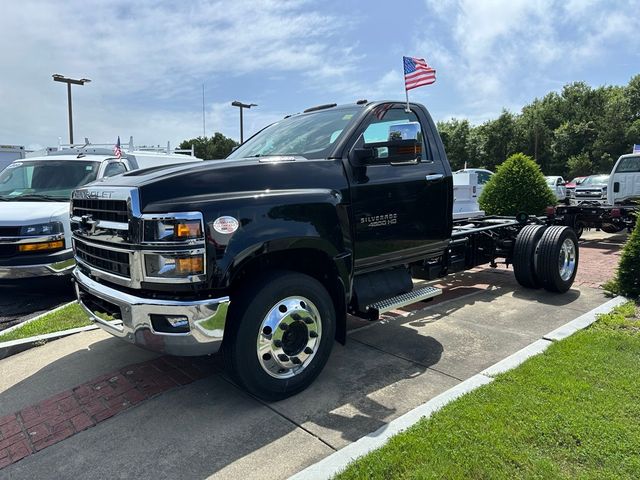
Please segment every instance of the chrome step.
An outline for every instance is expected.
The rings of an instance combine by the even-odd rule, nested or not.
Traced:
[[[442,293],[441,289],[434,287],[424,287],[415,289],[410,292],[393,297],[371,304],[366,307],[367,314],[376,317],[380,314],[399,308],[435,297]]]

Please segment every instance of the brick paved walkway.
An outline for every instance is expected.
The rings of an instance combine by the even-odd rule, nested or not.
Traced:
[[[119,370],[102,375],[74,388],[55,395],[41,402],[0,418],[0,469],[101,422],[145,400],[179,386],[185,385],[214,373],[216,369],[211,363],[200,358],[161,357],[150,361],[125,367]]]

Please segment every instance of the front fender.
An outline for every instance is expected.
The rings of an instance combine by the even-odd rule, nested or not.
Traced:
[[[340,193],[330,190],[315,189],[290,192],[271,192],[249,200],[245,197],[241,205],[234,202],[222,202],[205,214],[207,226],[211,271],[210,283],[212,288],[228,288],[234,271],[238,270],[244,264],[260,255],[296,249],[310,249],[322,252],[330,259],[338,258],[352,250],[347,210]],[[225,233],[215,230],[215,220],[224,216],[229,216],[238,220],[238,229],[232,233]]]

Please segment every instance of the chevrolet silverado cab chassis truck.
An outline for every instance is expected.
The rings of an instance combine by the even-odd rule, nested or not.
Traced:
[[[268,400],[283,398],[305,389],[321,371],[329,357],[334,340],[345,342],[347,313],[373,320],[384,312],[439,295],[440,290],[431,286],[413,287],[412,278],[429,280],[484,264],[495,266],[498,259],[514,266],[515,278],[525,287],[565,293],[572,285],[578,266],[578,243],[572,228],[548,225],[546,219],[522,214],[516,218],[491,216],[453,221],[452,172],[434,123],[424,106],[412,103],[408,112],[402,102],[359,102],[347,106],[323,105],[283,119],[257,133],[225,159],[192,166],[176,166],[134,171],[77,189],[73,192],[71,210],[74,249],[77,265],[74,274],[79,303],[105,331],[142,347],[173,355],[207,355],[221,350],[230,375],[250,392]]]

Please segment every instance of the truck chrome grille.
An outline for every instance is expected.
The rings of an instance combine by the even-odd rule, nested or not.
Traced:
[[[123,277],[130,278],[131,272],[128,253],[100,247],[95,245],[91,245],[75,238],[75,252],[77,258],[88,265],[107,272]]]
[[[93,220],[101,220],[114,222],[127,223],[128,219],[128,213],[127,202],[124,200],[98,199],[87,199],[78,198],[73,199],[72,210],[72,216],[82,217],[84,215],[91,215]]]

